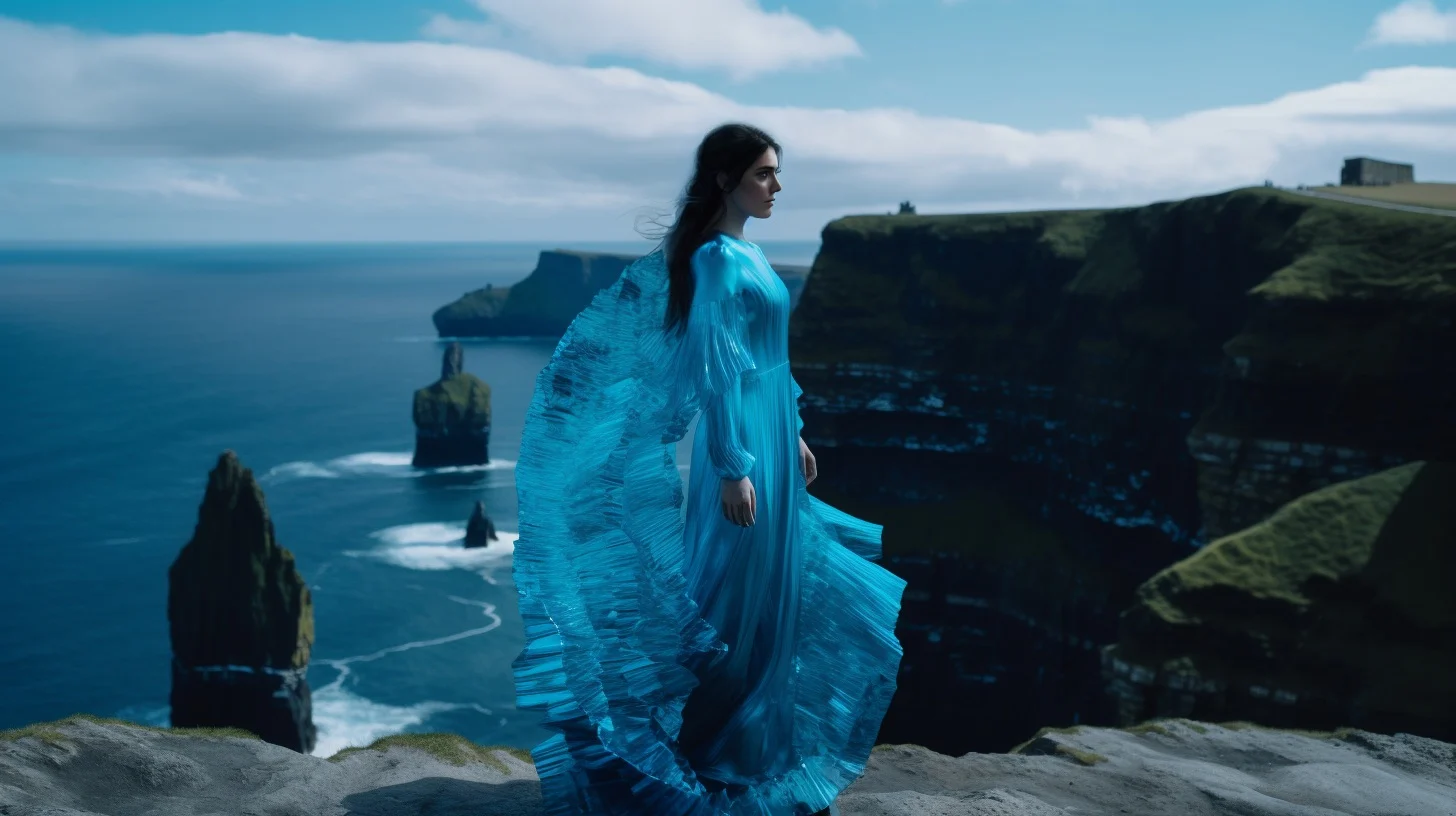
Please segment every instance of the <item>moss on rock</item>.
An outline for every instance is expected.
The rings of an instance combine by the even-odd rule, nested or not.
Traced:
[[[1264,522],[1217,540],[1152,577],[1139,588],[1134,605],[1124,612],[1121,638],[1109,655],[1130,663],[1167,669],[1178,663],[1178,672],[1212,682],[1211,688],[1260,686],[1349,708],[1354,726],[1378,730],[1399,727],[1440,737],[1456,728],[1456,711],[1447,690],[1456,685],[1456,654],[1450,649],[1456,629],[1456,596],[1449,585],[1456,571],[1456,463],[1415,462],[1316,490],[1289,503]]]
[[[351,754],[368,751],[387,751],[390,746],[408,747],[424,751],[452,765],[460,766],[470,762],[478,762],[508,774],[511,770],[495,756],[495,751],[502,751],[527,764],[535,764],[529,750],[499,745],[483,746],[456,734],[433,732],[429,733],[408,733],[385,736],[364,747],[353,746],[342,749],[328,758],[332,762],[338,762]]]
[[[176,728],[153,726],[118,718],[99,716],[87,713],[76,713],[61,719],[31,724],[14,729],[0,730],[0,741],[15,741],[26,738],[34,738],[51,745],[60,745],[67,739],[62,727],[84,722],[109,725],[118,725],[155,732],[200,737],[261,739],[258,735],[244,729],[233,727],[190,727]]]

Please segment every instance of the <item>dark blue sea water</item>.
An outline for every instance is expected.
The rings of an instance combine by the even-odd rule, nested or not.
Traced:
[[[509,284],[530,273],[539,250],[560,247],[641,253],[645,243],[548,244],[127,247],[0,247],[0,614],[0,730],[84,712],[167,726],[170,648],[166,615],[167,569],[192,534],[208,473],[223,450],[232,448],[260,479],[280,543],[292,552],[313,593],[317,636],[309,672],[320,757],[394,732],[449,731],[482,743],[531,747],[545,737],[536,713],[515,710],[510,664],[523,644],[509,567],[516,523],[513,466],[535,376],[549,359],[555,340],[465,341],[465,367],[493,387],[492,465],[421,473],[411,468],[413,391],[438,379],[443,347],[429,319],[434,309],[485,283]],[[502,535],[497,547],[466,551],[460,547],[465,522],[476,500],[483,500]],[[818,242],[761,243],[771,262],[811,264]]]

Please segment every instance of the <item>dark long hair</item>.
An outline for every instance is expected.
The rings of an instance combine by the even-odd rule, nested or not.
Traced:
[[[677,218],[667,234],[665,249],[669,274],[669,297],[664,329],[684,332],[694,293],[694,281],[690,263],[693,255],[708,239],[708,229],[726,210],[724,194],[732,191],[757,159],[770,147],[782,158],[781,147],[763,130],[746,124],[730,123],[719,126],[706,135],[697,149],[694,173],[677,204]],[[716,178],[720,172],[728,176],[728,188],[719,187]]]

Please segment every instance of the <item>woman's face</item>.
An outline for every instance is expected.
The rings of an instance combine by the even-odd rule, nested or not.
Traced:
[[[730,206],[734,205],[749,216],[760,218],[767,218],[772,214],[773,198],[782,188],[778,181],[778,158],[775,150],[771,146],[756,160],[744,174],[736,187],[728,195]],[[719,173],[720,184],[726,182],[726,175]]]

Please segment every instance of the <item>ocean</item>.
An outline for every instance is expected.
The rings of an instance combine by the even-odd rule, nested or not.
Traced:
[[[557,248],[643,253],[646,243],[558,243],[175,246],[0,246],[0,580],[0,731],[81,712],[167,726],[171,652],[166,615],[167,569],[192,534],[209,471],[223,450],[232,449],[260,480],[280,545],[291,551],[312,591],[317,635],[308,674],[320,756],[398,732],[452,732],[478,742],[530,748],[548,736],[536,713],[516,710],[510,665],[524,643],[510,570],[516,522],[513,464],[536,376],[549,359],[556,339],[463,340],[466,368],[492,386],[491,463],[480,468],[412,469],[412,392],[438,379],[444,345],[429,320],[433,311],[471,289],[513,283],[531,272],[539,250]],[[479,499],[497,525],[501,540],[476,551],[461,548],[466,519]],[[759,242],[774,263],[811,264],[819,242]]]

